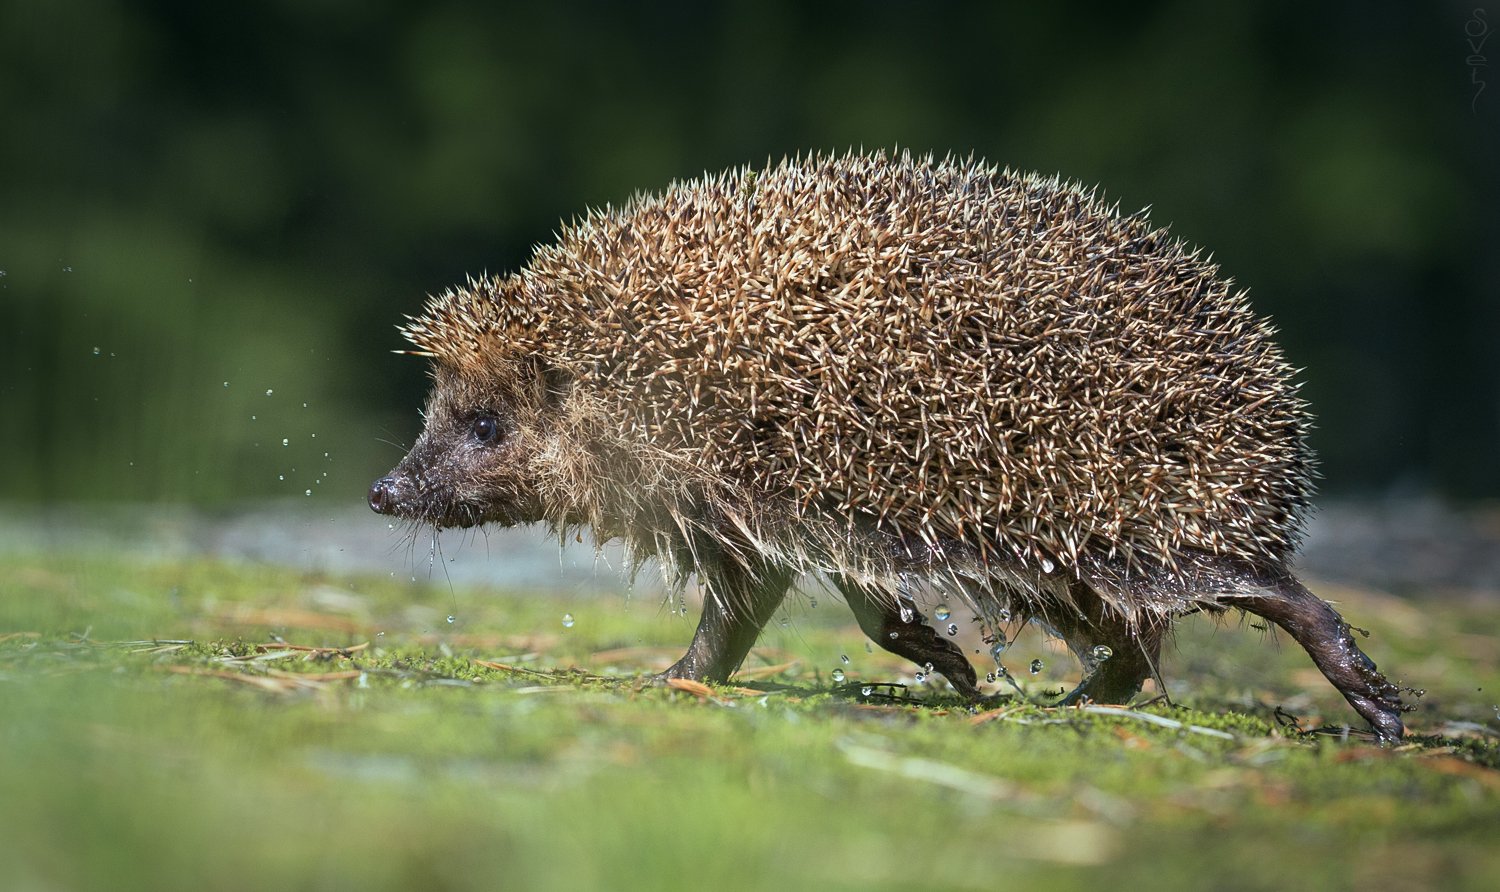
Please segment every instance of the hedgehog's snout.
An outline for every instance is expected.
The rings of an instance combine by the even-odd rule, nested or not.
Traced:
[[[368,494],[368,504],[375,513],[411,519],[425,518],[428,512],[430,499],[424,499],[425,493],[422,481],[413,478],[401,465],[372,483]]]
[[[374,481],[369,490],[367,500],[370,507],[376,513],[434,525],[440,528],[466,528],[492,521],[510,525],[523,520],[517,510],[520,503],[515,499],[498,496],[483,501],[474,491],[461,496],[443,474],[435,474],[432,468],[423,466],[411,467],[412,460],[410,456],[388,474]]]
[[[397,514],[399,502],[397,491],[398,483],[394,475],[388,475],[377,480],[372,484],[368,496],[368,502],[373,511],[380,514]]]

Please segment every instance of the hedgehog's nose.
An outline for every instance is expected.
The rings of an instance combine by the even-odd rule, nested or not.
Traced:
[[[372,485],[368,497],[369,504],[373,511],[382,514],[391,514],[395,512],[396,499],[395,494],[396,481],[391,475],[376,480]]]

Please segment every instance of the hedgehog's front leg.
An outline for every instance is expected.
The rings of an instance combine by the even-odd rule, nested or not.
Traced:
[[[904,610],[889,600],[842,576],[834,576],[834,582],[848,604],[865,634],[884,649],[942,674],[964,699],[977,700],[982,698],[974,668],[960,648],[950,640],[942,637],[926,623],[925,617],[911,605]]]
[[[662,678],[677,678],[720,683],[725,682],[738,669],[765,625],[784,598],[795,574],[784,568],[760,566],[748,568],[727,558],[714,568],[700,568],[700,578],[706,590],[702,615],[688,652],[663,674]]]

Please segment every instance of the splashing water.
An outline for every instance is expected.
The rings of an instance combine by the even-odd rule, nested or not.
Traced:
[[[996,630],[994,637],[995,639],[990,649],[990,655],[998,665],[1002,656],[1008,646],[1008,639],[1002,631]]]

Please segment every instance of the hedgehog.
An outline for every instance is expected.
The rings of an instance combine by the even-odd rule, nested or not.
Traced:
[[[723,683],[735,672],[794,583],[810,575],[834,587],[875,644],[944,676],[962,698],[982,698],[974,667],[959,647],[928,625],[925,611],[956,598],[990,626],[1033,621],[1067,642],[1086,672],[1061,702],[1128,702],[1158,670],[1162,644],[1175,619],[1194,612],[1255,614],[1286,630],[1383,741],[1403,736],[1401,692],[1357,646],[1344,619],[1289,570],[1312,496],[1311,415],[1270,325],[1203,253],[1079,184],[962,159],[856,153],[801,156],[688,181],[577,217],[515,273],[470,280],[434,297],[400,329],[433,376],[423,430],[406,457],[368,493],[373,510],[439,528],[542,523],[567,538],[589,529],[596,543],[622,540],[634,565],[655,558],[677,584],[696,577],[704,592],[701,620],[685,655],[659,677]]]

